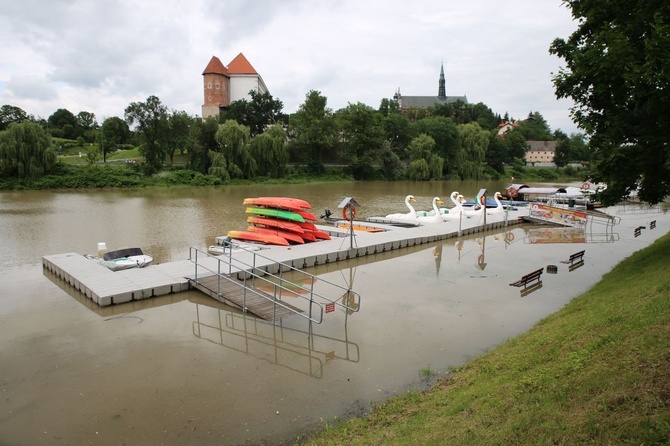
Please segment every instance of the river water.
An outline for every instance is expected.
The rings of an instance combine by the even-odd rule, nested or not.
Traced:
[[[159,263],[187,259],[189,247],[205,248],[230,229],[246,229],[243,198],[255,196],[295,196],[310,202],[317,217],[327,207],[335,212],[343,197],[352,196],[361,204],[357,219],[404,211],[404,195],[415,194],[418,209],[429,209],[433,195],[446,199],[454,189],[472,198],[480,188],[503,191],[502,183],[380,183],[156,189],[125,191],[0,192],[0,444],[27,445],[94,444],[161,444],[196,445],[279,444],[339,419],[363,413],[372,404],[409,390],[424,389],[436,378],[507,339],[525,331],[595,283],[619,261],[670,231],[670,219],[665,209],[630,206],[606,209],[622,221],[612,228],[594,220],[582,234],[527,225],[325,265],[309,270],[321,279],[351,287],[361,295],[360,311],[350,314],[338,310],[310,329],[303,318],[292,317],[274,325],[234,311],[195,290],[101,309],[41,268],[41,256],[68,252],[95,253],[98,242],[105,242],[110,249],[139,246]],[[543,287],[525,296],[509,284],[528,272],[549,265],[558,265],[558,274],[543,274]],[[571,271],[562,261],[583,248],[586,252],[584,265]],[[637,238],[633,230],[645,226]]]

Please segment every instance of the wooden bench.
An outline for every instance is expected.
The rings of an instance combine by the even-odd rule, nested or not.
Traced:
[[[562,261],[562,263],[568,264],[572,265],[575,261],[582,261],[586,250],[582,250],[582,251],[572,254],[567,261]]]
[[[523,286],[525,289],[529,282],[536,281],[541,282],[541,276],[545,268],[540,269],[532,272],[528,274],[523,276],[519,281],[514,282],[509,285],[519,287]]]

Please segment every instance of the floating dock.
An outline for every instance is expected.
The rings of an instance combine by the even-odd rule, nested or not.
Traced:
[[[522,223],[521,215],[515,211],[508,220],[504,214],[487,216],[488,223],[481,224],[473,219],[464,218],[462,222],[451,221],[408,228],[356,221],[355,225],[385,229],[381,232],[354,231],[351,238],[351,229],[338,228],[338,221],[334,226],[318,225],[318,229],[326,232],[333,238],[303,245],[283,246],[266,246],[260,252],[263,256],[257,256],[258,251],[251,252],[243,251],[234,253],[235,259],[271,274],[276,274],[286,267],[301,269],[394,250],[480,232],[488,231]],[[97,262],[79,253],[70,252],[42,257],[43,268],[50,271],[101,307],[150,298],[192,289],[190,278],[197,274],[197,263],[190,259],[113,272]],[[197,261],[214,271],[221,266],[216,256],[204,254],[200,251]],[[228,271],[240,279],[245,277],[245,270]],[[217,237],[217,243],[222,244],[225,237]],[[350,223],[342,220],[341,225]]]

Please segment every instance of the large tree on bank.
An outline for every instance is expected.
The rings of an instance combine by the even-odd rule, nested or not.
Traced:
[[[57,160],[57,156],[51,145],[51,136],[39,124],[27,121],[9,125],[8,129],[0,134],[0,172],[15,177],[19,180],[28,180],[37,179],[54,168]]]
[[[553,78],[558,98],[573,98],[575,105],[572,109],[573,120],[590,136],[589,145],[593,153],[592,180],[605,182],[608,186],[601,198],[604,204],[613,204],[640,185],[639,198],[652,204],[661,201],[670,194],[670,91],[670,4],[665,0],[632,1],[624,0],[562,0],[578,23],[578,29],[567,39],[555,39],[549,52],[564,59],[567,64]]]
[[[125,120],[130,126],[137,124],[137,132],[141,137],[143,141],[143,145],[139,149],[141,154],[145,159],[145,168],[147,173],[152,174],[158,171],[162,168],[163,161],[167,153],[167,145],[166,138],[169,132],[168,111],[167,107],[163,105],[158,97],[152,95],[148,97],[145,102],[132,102],[125,110]]]

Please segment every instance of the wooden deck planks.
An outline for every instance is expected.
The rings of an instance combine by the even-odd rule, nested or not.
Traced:
[[[245,289],[244,282],[233,279],[229,280],[222,276],[219,287],[217,276],[213,275],[212,276],[198,277],[197,283],[193,278],[189,279],[192,286],[209,295],[222,303],[232,306],[238,309],[242,310],[245,303]],[[303,311],[281,300],[281,304],[289,308],[277,305],[275,313],[272,295],[253,287],[247,286],[246,297],[246,306],[248,311],[265,320],[270,320],[278,319],[302,312]]]

